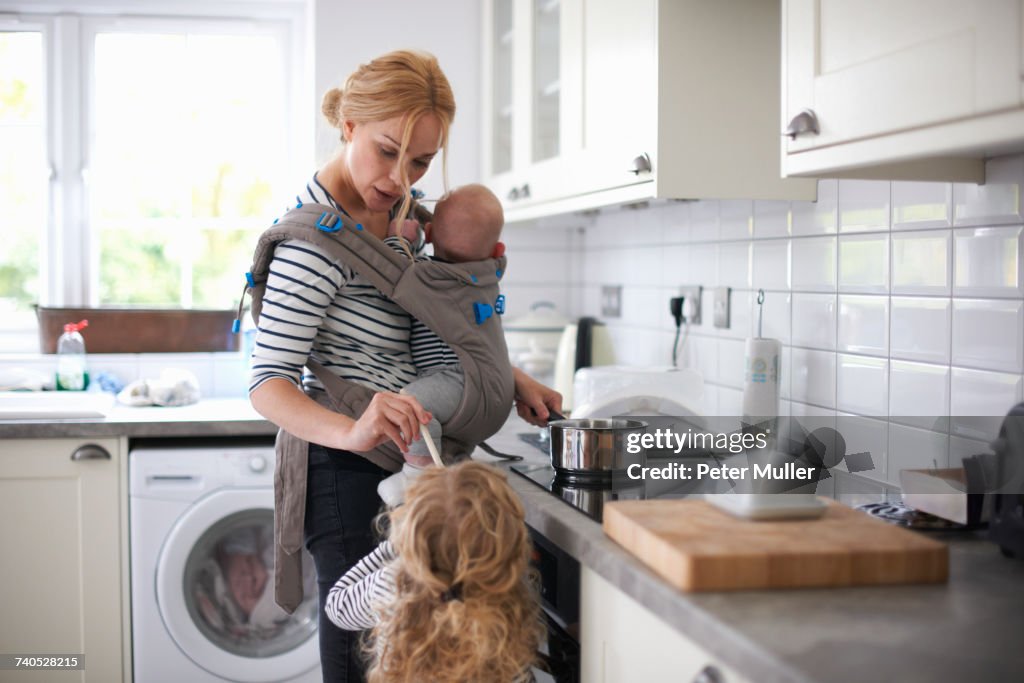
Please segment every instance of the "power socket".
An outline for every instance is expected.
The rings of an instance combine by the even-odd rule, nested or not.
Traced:
[[[679,295],[684,297],[683,308],[683,322],[695,325],[701,325],[701,299],[703,287],[699,285],[694,286],[682,286],[679,290]]]

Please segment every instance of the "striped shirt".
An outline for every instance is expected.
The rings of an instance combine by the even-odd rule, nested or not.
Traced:
[[[354,270],[313,244],[300,240],[287,240],[277,245],[271,263],[251,361],[250,393],[270,378],[282,377],[310,391],[323,391],[322,384],[310,373],[302,373],[307,359],[311,357],[338,376],[376,390],[397,392],[417,377],[410,350],[410,316]],[[344,210],[318,181],[316,174],[296,197],[296,202],[328,204],[340,211]]]
[[[393,599],[395,595],[395,586],[392,562],[397,556],[393,546],[389,540],[385,540],[369,554],[364,557],[344,574],[331,589],[327,598],[324,609],[329,619],[342,630],[361,630],[373,627],[379,622],[379,616],[376,607]]]

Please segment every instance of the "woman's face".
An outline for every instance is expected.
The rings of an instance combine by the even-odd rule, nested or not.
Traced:
[[[353,187],[371,212],[388,211],[403,197],[402,174],[397,160],[403,134],[404,117],[395,117],[387,120],[360,123],[344,122],[345,137],[348,142],[345,150],[346,164]],[[425,114],[414,125],[404,161],[409,184],[415,184],[427,171],[432,160],[440,148],[441,123],[435,114]]]

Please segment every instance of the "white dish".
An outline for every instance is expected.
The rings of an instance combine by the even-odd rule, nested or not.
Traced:
[[[827,505],[823,500],[812,494],[793,494],[718,493],[705,495],[706,501],[737,517],[754,520],[811,519],[821,517],[827,509]]]

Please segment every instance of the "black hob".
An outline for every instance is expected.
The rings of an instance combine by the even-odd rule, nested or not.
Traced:
[[[537,464],[520,463],[509,467],[512,471],[548,491],[564,502],[600,523],[603,518],[604,503],[617,500],[627,500],[681,498],[693,495],[702,495],[708,491],[707,485],[700,482],[683,481],[641,480],[630,479],[625,473],[615,473],[610,481],[598,482],[574,479],[561,475],[549,463]],[[520,439],[547,453],[547,442],[533,434],[521,434]],[[707,456],[708,461],[714,461],[713,456]],[[656,464],[648,458],[648,465]],[[690,458],[688,463],[697,460]]]

